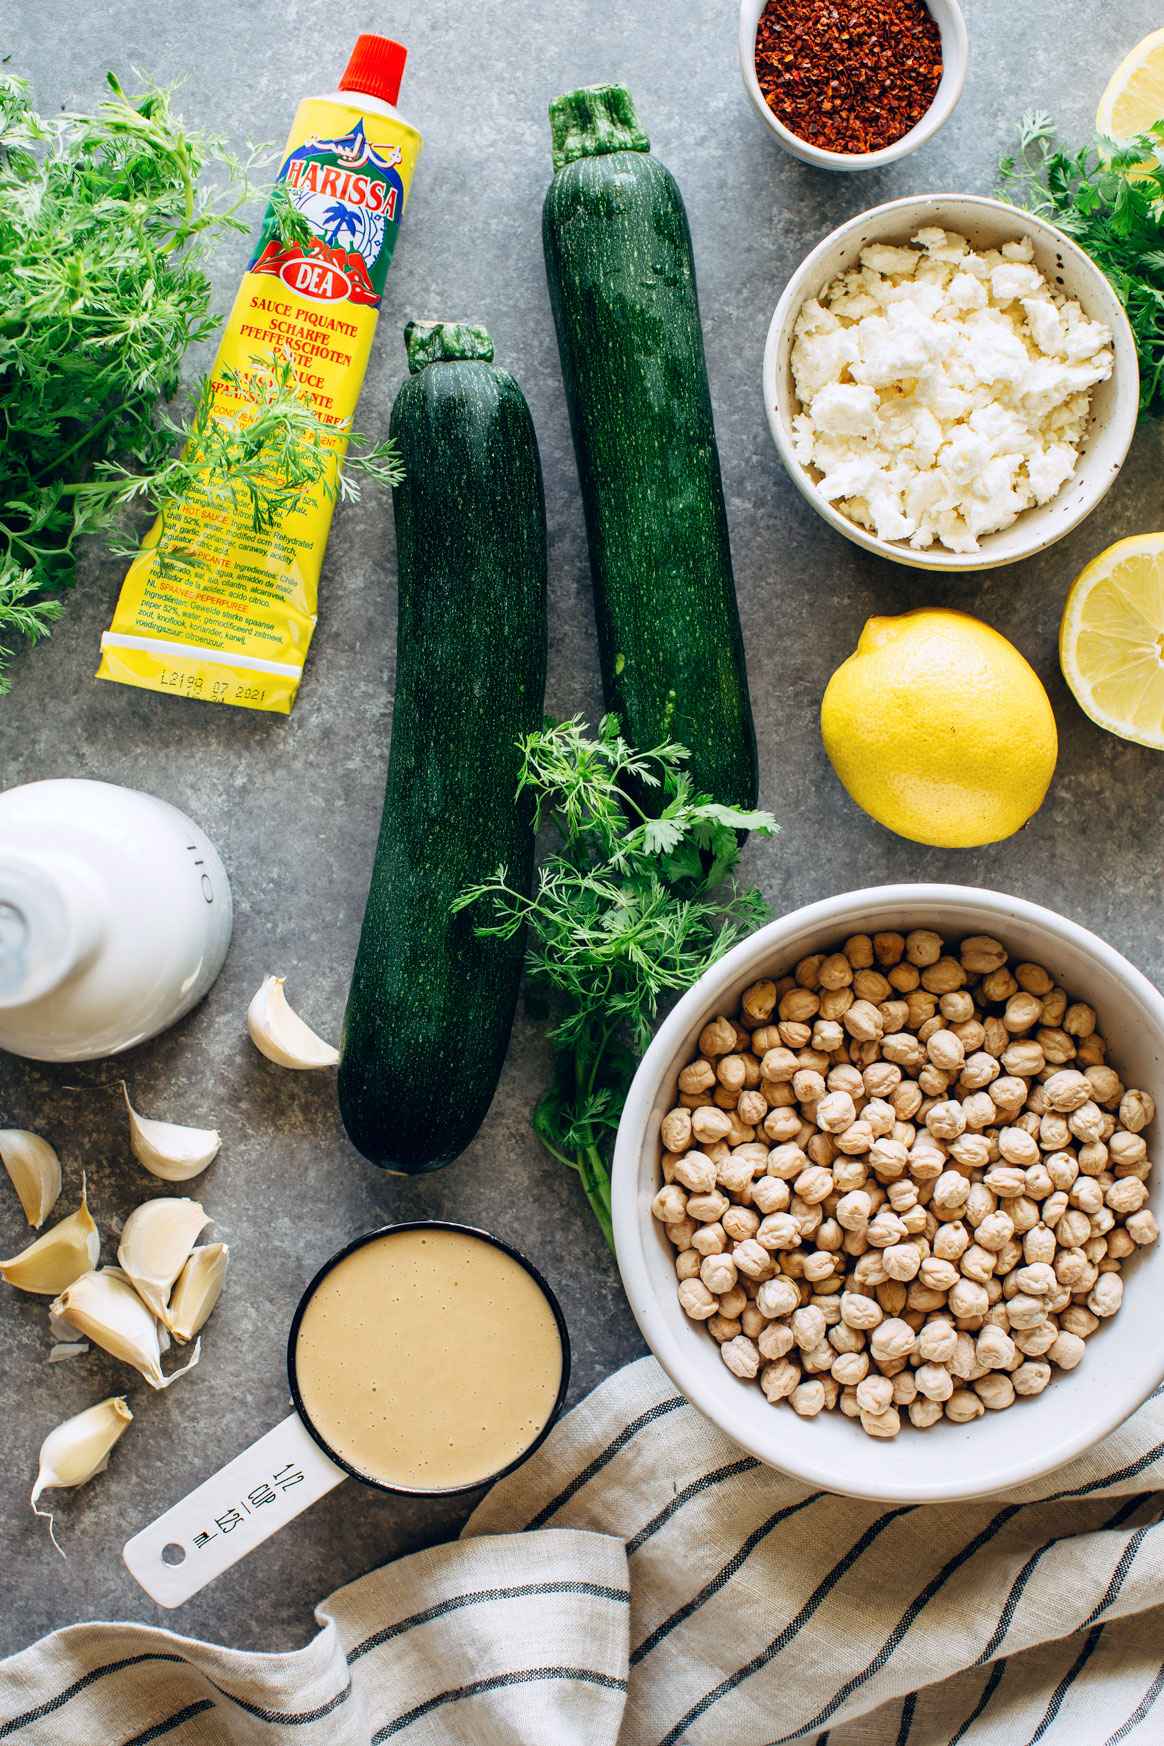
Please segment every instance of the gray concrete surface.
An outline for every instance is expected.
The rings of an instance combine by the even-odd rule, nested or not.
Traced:
[[[546,102],[572,85],[619,78],[630,85],[658,155],[674,170],[689,205],[760,745],[763,799],[782,822],[778,840],[749,844],[746,865],[778,912],[832,892],[889,879],[947,878],[1022,893],[1099,930],[1159,982],[1164,976],[1158,909],[1164,759],[1102,733],[1080,714],[1057,672],[1056,633],[1064,591],[1083,563],[1115,538],[1160,526],[1161,433],[1144,429],[1112,494],[1075,534],[1028,564],[948,583],[871,558],[825,527],[785,478],[767,431],[758,388],[769,314],[790,271],[828,228],[867,205],[922,190],[990,191],[1023,109],[1043,106],[1081,137],[1112,66],[1160,17],[1152,0],[1119,0],[1097,12],[1060,0],[966,0],[973,59],[955,118],[929,146],[885,172],[848,178],[811,170],[780,153],[748,108],[738,73],[732,0],[474,0],[327,0],[111,0],[81,9],[62,0],[10,1],[0,14],[0,57],[32,81],[43,112],[99,101],[106,67],[187,80],[179,104],[187,119],[233,139],[283,138],[299,97],[332,86],[357,32],[394,33],[411,49],[401,106],[427,139],[391,275],[359,422],[381,433],[405,368],[400,328],[413,315],[483,320],[529,398],[540,440],[549,502],[551,631],[548,707],[596,714],[598,687],[582,521],[541,259],[538,209],[550,175]],[[339,1123],[331,1075],[289,1075],[264,1062],[245,1039],[244,1010],[264,971],[286,975],[292,1000],[324,1035],[337,1035],[368,882],[391,725],[395,603],[392,519],[387,500],[369,495],[338,513],[324,570],[320,624],[297,707],[290,719],[204,706],[92,681],[124,566],[93,547],[53,640],[17,662],[13,695],[0,704],[0,784],[79,774],[147,788],[191,812],[211,832],[231,872],[238,918],[233,947],[219,985],[181,1026],[121,1060],[56,1070],[0,1057],[0,1122],[39,1129],[60,1146],[71,1205],[84,1167],[103,1232],[153,1186],[129,1155],[118,1083],[124,1073],[144,1111],[222,1128],[223,1152],[198,1189],[233,1251],[230,1278],[196,1373],[160,1396],[101,1354],[49,1369],[43,1303],[7,1292],[0,1301],[0,1650],[77,1619],[135,1617],[248,1648],[290,1648],[313,1632],[312,1603],[379,1562],[457,1532],[464,1505],[392,1503],[347,1484],[177,1615],[162,1615],[132,1583],[119,1560],[122,1540],[284,1413],[283,1349],[293,1303],[319,1263],[354,1234],[386,1218],[436,1214],[489,1226],[523,1246],[559,1289],[574,1339],[574,1399],[642,1350],[613,1266],[573,1179],[537,1148],[527,1120],[551,1059],[536,1018],[521,1011],[497,1101],[469,1153],[429,1180],[387,1179],[353,1153]],[[866,616],[933,602],[971,609],[1013,638],[1046,681],[1060,726],[1061,763],[1044,808],[1018,837],[983,852],[926,851],[889,834],[857,810],[837,784],[820,744],[816,709],[829,673],[851,651]],[[58,1419],[127,1384],[137,1418],[107,1474],[57,1507],[64,1563],[27,1507],[39,1440]],[[0,1182],[0,1253],[12,1253],[27,1236],[15,1199]],[[242,240],[214,265],[222,306],[232,298],[247,246]]]

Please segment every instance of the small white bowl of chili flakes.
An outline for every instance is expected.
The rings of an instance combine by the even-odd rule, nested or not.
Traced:
[[[854,171],[875,168],[907,155],[928,141],[949,119],[961,94],[968,63],[968,35],[958,0],[741,0],[739,50],[744,87],[756,113],[785,150],[802,161],[831,170]]]

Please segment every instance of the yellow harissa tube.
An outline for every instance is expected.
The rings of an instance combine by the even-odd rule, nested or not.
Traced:
[[[383,37],[360,36],[337,93],[300,104],[278,177],[313,233],[309,248],[283,245],[269,211],[227,323],[211,375],[216,411],[233,418],[245,403],[226,375],[249,378],[256,360],[292,356],[300,384],[325,422],[347,432],[366,370],[384,284],[422,138],[393,108],[407,50]],[[338,435],[330,471],[285,514],[274,532],[254,532],[246,507],[234,512],[195,497],[172,507],[155,523],[125,578],[111,628],[103,637],[98,677],[207,701],[286,713],[292,708],[317,616],[318,580],[334,505],[324,485],[333,486],[347,435]]]

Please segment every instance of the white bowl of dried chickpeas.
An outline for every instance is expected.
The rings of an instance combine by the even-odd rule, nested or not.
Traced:
[[[1164,1379],[1159,1303],[1164,1289],[1154,1096],[1164,1084],[1164,998],[1135,967],[1094,934],[1038,905],[987,890],[945,885],[893,885],[834,896],[783,917],[736,946],[676,1004],[639,1067],[619,1129],[613,1176],[613,1223],[621,1275],[642,1334],[677,1387],[709,1419],[760,1460],[837,1493],[915,1504],[981,1496],[1030,1481],[1071,1459],[1120,1424]]]

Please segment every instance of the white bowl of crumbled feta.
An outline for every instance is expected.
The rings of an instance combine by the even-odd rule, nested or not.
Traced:
[[[851,219],[819,244],[789,281],[773,316],[764,357],[764,400],[774,440],[792,480],[823,517],[852,541],[899,563],[940,571],[979,570],[1026,558],[1062,537],[1097,505],[1117,475],[1135,431],[1139,389],[1135,347],[1124,311],[1106,277],[1081,249],[1047,221],[993,199],[967,195],[932,195],[891,202]]]

